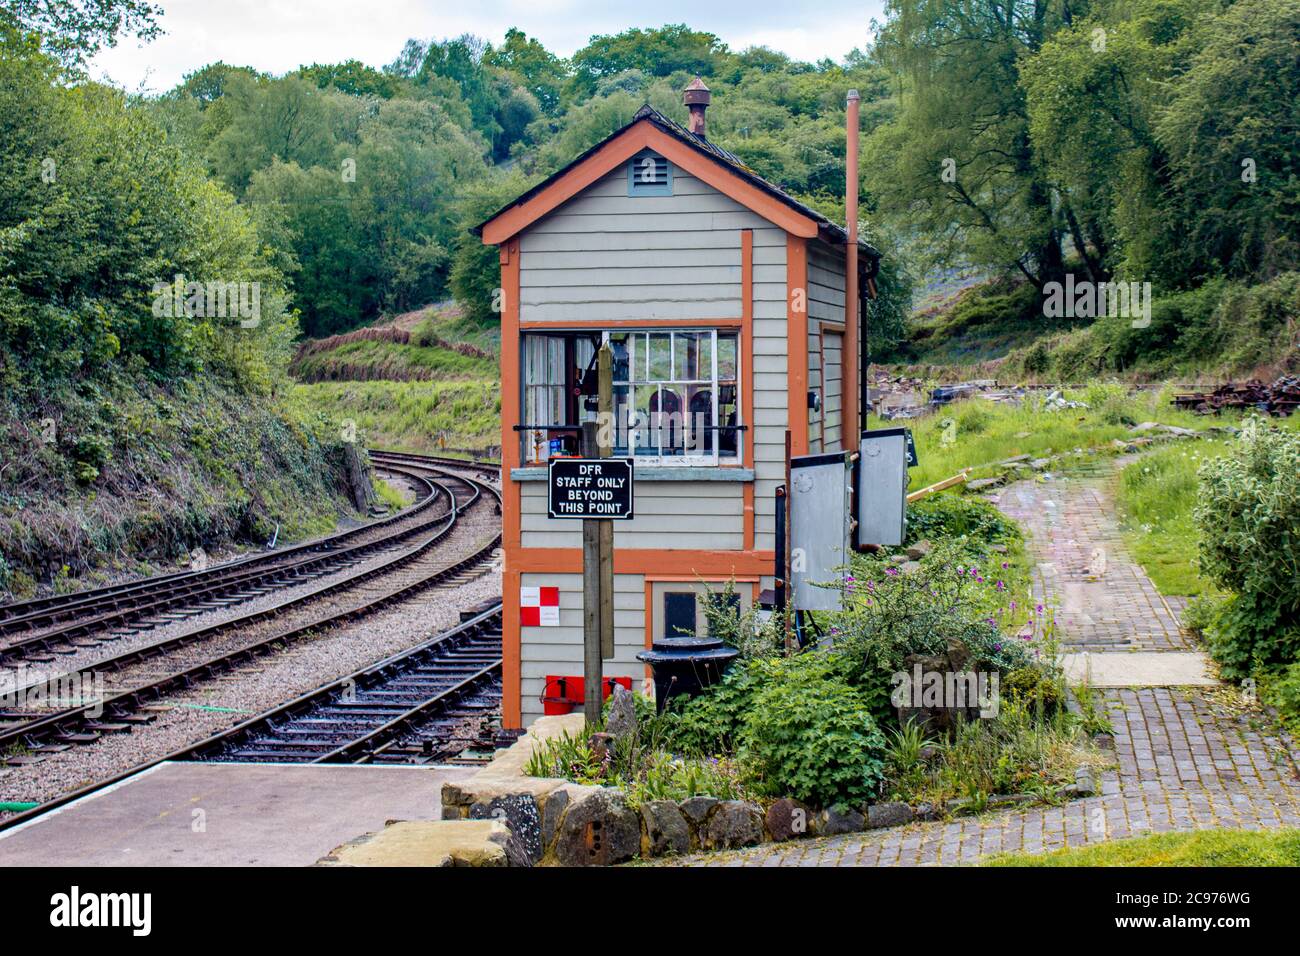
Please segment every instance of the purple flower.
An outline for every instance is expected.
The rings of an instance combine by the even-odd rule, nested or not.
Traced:
[[[1005,569],[1009,568],[1009,563],[1007,562],[1002,562],[1001,565],[1001,569]]]
[[[1036,606],[1036,610],[1039,614],[1043,613],[1044,607],[1041,603]]]
[[[1000,592],[1006,590],[1006,586],[1002,580],[998,580],[995,585],[995,589]]]
[[[898,568],[890,567],[886,569],[886,573],[890,575],[894,575],[895,576],[899,574]]]
[[[992,646],[995,651],[999,651],[1003,648],[1001,642],[995,642]]]

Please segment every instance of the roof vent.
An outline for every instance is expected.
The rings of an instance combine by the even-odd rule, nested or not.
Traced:
[[[672,195],[672,176],[671,165],[665,157],[647,149],[640,152],[628,162],[628,196],[663,195]]]
[[[701,139],[706,139],[706,123],[705,112],[711,101],[711,93],[700,77],[696,76],[692,82],[685,88],[683,95],[683,102],[688,108],[690,115],[688,123],[689,131]]]

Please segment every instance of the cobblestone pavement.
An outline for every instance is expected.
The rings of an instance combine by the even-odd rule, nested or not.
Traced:
[[[997,813],[679,859],[677,864],[741,866],[904,865],[969,863],[1002,852],[1038,852],[1151,833],[1219,827],[1254,829],[1300,825],[1300,751],[1250,709],[1242,707],[1236,692],[1214,688],[1142,687],[1100,691],[1114,730],[1113,768],[1100,774],[1097,796],[1056,806]],[[1127,650],[1188,650],[1194,645],[1179,632],[1175,617],[1142,570],[1127,556],[1117,523],[1108,472],[1077,479],[1017,483],[1004,490],[997,504],[1026,528],[1038,565],[1038,590],[1058,607],[1058,621],[1069,649],[1120,652]]]

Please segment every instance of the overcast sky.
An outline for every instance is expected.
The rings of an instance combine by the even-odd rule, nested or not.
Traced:
[[[880,17],[885,0],[822,0],[814,5],[806,0],[667,0],[640,3],[631,0],[283,0],[160,0],[164,36],[147,45],[128,38],[96,57],[90,73],[133,91],[161,92],[175,85],[186,73],[216,60],[279,74],[313,62],[339,62],[353,57],[378,68],[394,59],[408,38],[445,38],[469,32],[499,44],[509,26],[515,26],[544,43],[553,52],[566,56],[585,45],[591,35],[680,22],[717,34],[735,51],[751,45],[766,45],[802,60],[839,59],[868,40],[871,17]]]

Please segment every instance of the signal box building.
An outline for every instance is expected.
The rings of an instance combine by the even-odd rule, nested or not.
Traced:
[[[614,522],[615,658],[604,662],[605,677],[626,677],[639,690],[647,670],[634,656],[657,638],[704,631],[703,597],[732,581],[745,608],[774,583],[777,488],[786,480],[786,432],[793,456],[848,450],[855,437],[861,364],[845,351],[846,321],[860,325],[861,296],[846,304],[846,230],[760,177],[705,136],[709,90],[697,79],[685,92],[689,129],[644,105],[626,125],[484,222],[477,230],[485,243],[499,247],[503,296],[501,341],[504,598],[504,724],[522,728],[544,712],[544,699],[565,696],[561,676],[581,710],[583,661],[582,521],[548,517],[547,462],[553,456],[578,454],[579,424],[591,418],[581,387],[596,348],[607,340],[614,351],[615,456],[635,458],[635,518]],[[879,254],[861,243],[859,290],[871,290]]]

